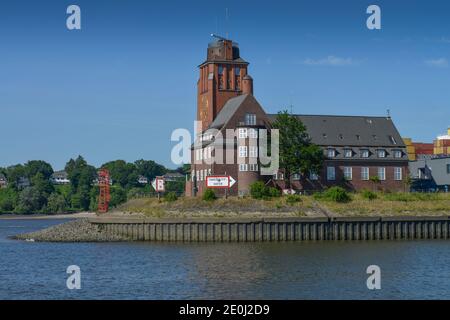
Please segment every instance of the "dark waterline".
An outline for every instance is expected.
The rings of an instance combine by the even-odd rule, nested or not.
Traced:
[[[0,220],[0,299],[450,299],[450,241],[393,241],[349,242],[273,243],[143,243],[47,243],[25,242],[8,239],[10,235],[36,230],[68,220]],[[382,290],[372,291],[366,288],[366,267],[373,264],[380,266],[382,274]],[[81,268],[82,290],[69,290],[66,286],[66,267],[74,264]]]

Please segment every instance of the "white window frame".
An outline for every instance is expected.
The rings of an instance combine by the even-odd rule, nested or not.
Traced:
[[[332,158],[336,157],[336,150],[332,148],[328,148],[327,151],[327,156],[328,158]]]
[[[250,128],[248,131],[248,137],[254,139],[258,138],[258,130],[253,128]]]
[[[369,149],[362,149],[361,152],[361,158],[369,158],[370,154],[370,153]]]
[[[378,167],[377,174],[378,177],[380,181],[385,181],[386,179],[386,168],[384,167]]]
[[[248,136],[248,132],[247,128],[239,128],[238,131],[238,137],[241,139],[246,139]]]
[[[386,158],[386,150],[384,149],[379,149],[378,148],[377,153],[378,158]]]
[[[248,164],[244,163],[240,164],[239,165],[239,171],[242,172],[247,172],[248,170]]]
[[[345,148],[344,151],[344,157],[349,158],[353,157],[353,150],[349,148]]]
[[[245,116],[244,120],[246,125],[256,125],[256,114],[252,113],[246,113]]]
[[[393,151],[394,155],[394,158],[398,158],[396,159],[402,158],[403,153],[402,152],[401,150],[395,150]]]
[[[351,181],[353,177],[352,178],[353,168],[351,167],[344,167],[344,171],[343,169],[344,175],[344,179],[348,181]]]
[[[394,180],[397,181],[402,181],[403,179],[403,168],[401,167],[394,167]]]
[[[246,158],[248,155],[248,151],[247,146],[239,146],[239,157],[242,158]]]
[[[336,168],[333,166],[328,166],[327,169],[327,181],[335,181],[336,179]]]
[[[258,147],[256,146],[249,146],[249,157],[254,158],[258,157]]]
[[[370,178],[370,171],[369,167],[361,167],[361,180],[366,181],[368,181]]]
[[[258,166],[259,168],[258,164],[249,164],[249,171],[257,172],[259,170]]]

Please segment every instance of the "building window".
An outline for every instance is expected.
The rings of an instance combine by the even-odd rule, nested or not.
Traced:
[[[238,131],[239,138],[243,139],[247,138],[247,128],[239,128]]]
[[[296,181],[300,180],[300,176],[301,178],[300,174],[296,173],[292,175],[292,180]]]
[[[447,164],[446,168],[447,166],[447,174],[450,174],[450,164]]]
[[[247,157],[247,146],[239,146],[239,156],[240,158],[244,158]]]
[[[383,149],[378,149],[377,152],[378,157],[381,158],[385,158],[386,156],[386,151]]]
[[[256,125],[256,114],[247,113],[245,116],[245,124],[248,125]]]
[[[239,171],[244,172],[248,171],[248,164],[239,164]]]
[[[353,152],[352,149],[344,149],[344,156],[347,158],[351,158],[353,156]]]
[[[364,158],[368,158],[369,156],[369,150],[367,149],[362,149],[361,152],[361,157]]]
[[[208,171],[208,176],[211,176],[211,168],[209,168]]]
[[[236,90],[240,90],[241,85],[240,84],[240,71],[241,73],[240,67],[236,67],[234,68],[235,74],[235,88]]]
[[[249,156],[253,158],[259,157],[258,156],[258,147],[256,146],[250,146],[249,149]]]
[[[258,171],[258,164],[249,164],[249,171]]]
[[[224,82],[223,71],[224,73],[223,67],[224,66],[220,65],[218,67],[218,77],[219,89],[223,89],[224,87]]]
[[[361,180],[366,181],[370,180],[369,179],[369,168],[367,167],[362,167],[361,170]]]
[[[203,170],[201,170],[199,171],[200,175],[200,181],[203,181]]]
[[[335,167],[327,167],[327,180],[330,181],[334,181],[336,178],[336,172]]]
[[[386,172],[385,167],[379,167],[378,170],[378,176],[379,180],[383,181],[386,180]]]
[[[309,179],[313,181],[315,181],[319,179],[318,174],[314,172],[310,172],[309,175]]]
[[[336,156],[336,152],[335,149],[330,148],[328,149],[327,150],[327,157],[330,158],[334,158]]]
[[[254,139],[258,138],[258,131],[256,129],[250,128],[248,131],[249,138],[253,138]]]
[[[352,167],[344,167],[344,179],[347,180],[352,180]]]
[[[394,179],[397,181],[401,181],[402,179],[402,168],[400,167],[395,167],[394,170]]]
[[[396,150],[392,153],[394,153],[394,158],[402,158],[402,151],[400,150]]]
[[[200,181],[200,172],[201,171],[197,170],[196,180],[199,181]]]

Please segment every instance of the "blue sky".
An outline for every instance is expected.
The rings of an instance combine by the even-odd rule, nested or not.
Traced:
[[[141,158],[154,160],[171,167],[170,151],[174,143],[169,140],[174,128],[192,128],[196,110],[196,95],[197,67],[205,58],[210,33],[227,34],[240,45],[242,57],[251,63],[249,71],[254,79],[255,95],[267,112],[275,112],[292,104],[294,113],[314,114],[385,115],[388,108],[402,136],[429,142],[450,125],[450,1],[355,1],[283,1],[140,1],[125,0],[19,1],[0,2],[0,167],[35,159],[47,160],[57,169],[62,168],[67,160],[80,154],[95,166],[114,159],[133,161]],[[82,13],[82,31],[69,31],[66,27],[66,8],[71,4],[80,5]],[[380,5],[382,12],[382,30],[366,29],[366,8],[371,4]],[[225,19],[226,7],[230,18]]]

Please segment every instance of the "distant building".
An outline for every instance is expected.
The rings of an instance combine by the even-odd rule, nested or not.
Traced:
[[[138,183],[141,184],[148,184],[148,178],[144,176],[140,175],[138,178]]]
[[[426,158],[431,155],[438,156],[446,156],[450,155],[450,129],[448,127],[447,134],[441,135],[436,138],[433,142],[434,143],[415,142],[410,138],[403,138],[404,142],[406,146],[409,160],[414,161],[422,158]]]
[[[429,157],[410,162],[409,165],[410,174],[413,181],[411,187],[411,191],[423,191],[427,192],[432,191],[443,191],[447,192],[450,191],[450,157]]]
[[[163,177],[166,182],[175,181],[180,181],[185,180],[185,175],[182,174],[177,172],[171,172],[163,175]]]
[[[8,183],[6,178],[4,174],[0,173],[0,189],[2,188],[6,188]]]
[[[403,138],[406,148],[408,154],[408,158],[410,161],[414,161],[423,156],[427,156],[435,154],[434,153],[434,145],[433,143],[413,142],[411,138]]]
[[[67,172],[63,170],[61,170],[53,173],[50,179],[52,183],[61,185],[70,184],[70,180],[69,180]]]

